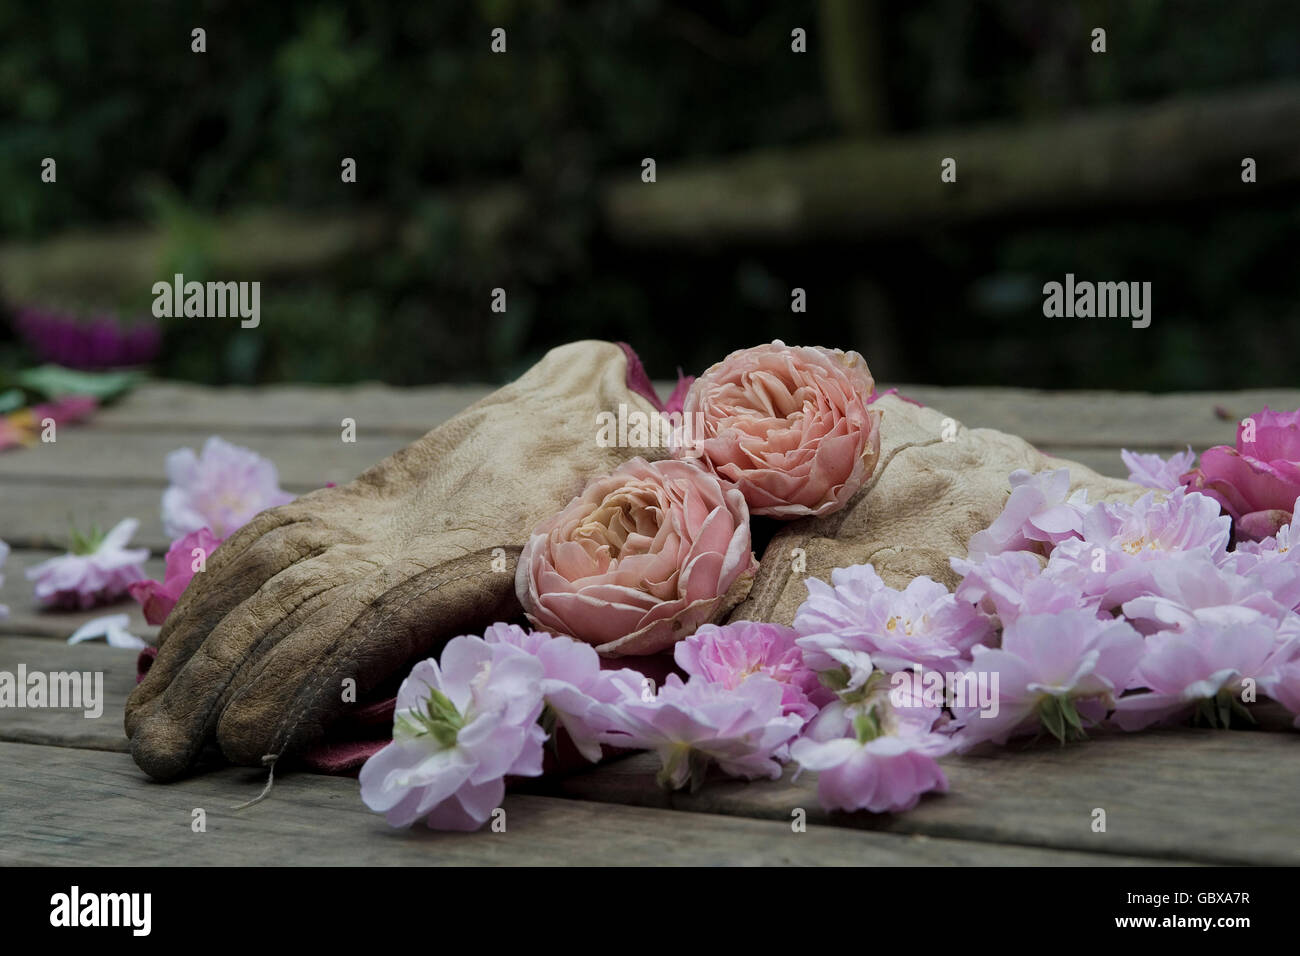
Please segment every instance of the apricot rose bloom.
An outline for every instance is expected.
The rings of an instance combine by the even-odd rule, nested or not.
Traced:
[[[756,572],[744,496],[698,465],[682,461],[649,462],[636,457],[606,476],[594,480],[556,516],[538,527],[525,545],[517,566],[516,591],[528,617],[537,629],[586,641],[606,655],[643,655],[664,650],[728,610],[727,594],[735,584]]]
[[[694,454],[721,478],[741,489],[752,514],[787,519],[832,513],[845,506],[873,473],[880,453],[880,412],[867,407],[875,384],[865,361],[859,353],[815,347],[788,347],[779,341],[735,352],[703,373],[690,388],[683,408],[683,429],[695,429],[673,449],[677,457]]]

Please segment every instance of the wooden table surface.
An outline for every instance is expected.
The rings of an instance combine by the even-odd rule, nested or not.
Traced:
[[[654,784],[654,760],[642,754],[561,779],[533,781],[505,798],[506,833],[455,834],[393,830],[361,803],[355,779],[282,773],[267,800],[237,812],[231,808],[259,793],[263,772],[231,767],[167,785],[153,783],[131,763],[122,729],[122,705],[134,682],[135,652],[63,641],[81,622],[103,613],[128,612],[136,635],[153,638],[133,602],[85,613],[42,612],[35,607],[24,569],[63,549],[69,524],[106,527],[127,516],[141,519],[135,542],[155,552],[147,571],[160,578],[166,544],[159,515],[166,452],[218,434],[274,459],[286,489],[299,492],[348,479],[484,394],[487,388],[286,387],[212,389],[175,383],[145,385],[83,426],[61,429],[56,443],[0,454],[0,537],[12,546],[0,599],[12,612],[0,621],[0,669],[103,671],[107,703],[97,720],[70,710],[0,710],[0,863],[55,864],[854,864],[1300,864],[1300,737],[1278,713],[1250,732],[1176,729],[1130,735],[1106,734],[1076,745],[1022,744],[944,760],[952,792],[925,798],[916,810],[902,815],[827,814],[816,803],[814,776],[748,783],[719,780],[694,795],[662,793]],[[1300,408],[1300,390],[1160,395],[903,386],[902,391],[970,425],[1003,428],[1110,475],[1124,476],[1119,447],[1162,452],[1232,442],[1235,421],[1263,407]],[[357,443],[340,442],[340,420],[356,419]],[[1095,808],[1106,810],[1106,832],[1091,828]],[[190,826],[199,807],[206,813],[206,833]]]

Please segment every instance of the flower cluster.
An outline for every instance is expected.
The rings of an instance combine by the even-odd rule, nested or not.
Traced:
[[[750,515],[787,519],[827,514],[845,506],[871,476],[880,453],[879,411],[869,408],[875,384],[860,354],[819,348],[790,347],[776,343],[735,352],[693,381],[682,376],[668,408],[674,411],[680,399],[683,430],[673,440],[674,461],[649,462],[637,457],[592,482],[559,513],[533,530],[517,565],[516,592],[529,620],[536,628],[595,644],[603,655],[641,655],[659,652],[725,614],[757,569],[750,542]],[[627,346],[629,387],[659,405],[635,354]]]

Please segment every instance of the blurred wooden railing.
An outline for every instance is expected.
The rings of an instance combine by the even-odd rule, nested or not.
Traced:
[[[1300,84],[1289,84],[1077,114],[1046,122],[942,130],[902,137],[847,139],[677,165],[671,156],[657,156],[657,183],[642,183],[639,162],[607,175],[597,186],[598,215],[606,232],[628,244],[703,244],[788,242],[821,237],[869,237],[997,219],[1236,196],[1251,200],[1300,186]],[[340,260],[415,241],[414,226],[377,210],[315,215],[274,209],[235,213],[211,222],[205,257],[212,273],[232,280],[315,274]],[[0,245],[0,291],[11,301],[47,294],[117,297],[124,291],[137,296],[166,273],[170,235],[164,228],[137,227],[56,237],[39,243]],[[475,242],[490,240],[531,214],[524,187],[508,183],[472,193],[440,197]],[[940,162],[947,156],[957,160],[957,182],[940,182]],[[1242,183],[1241,163],[1246,156],[1257,161],[1257,183]]]

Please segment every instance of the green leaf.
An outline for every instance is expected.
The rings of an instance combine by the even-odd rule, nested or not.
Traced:
[[[21,371],[14,377],[15,383],[24,388],[54,398],[66,395],[90,395],[102,402],[110,401],[131,389],[144,378],[142,373],[134,371],[106,372],[84,372],[48,364],[38,367]]]
[[[26,405],[26,399],[23,390],[18,388],[10,388],[0,392],[0,414],[5,414],[20,409]]]

